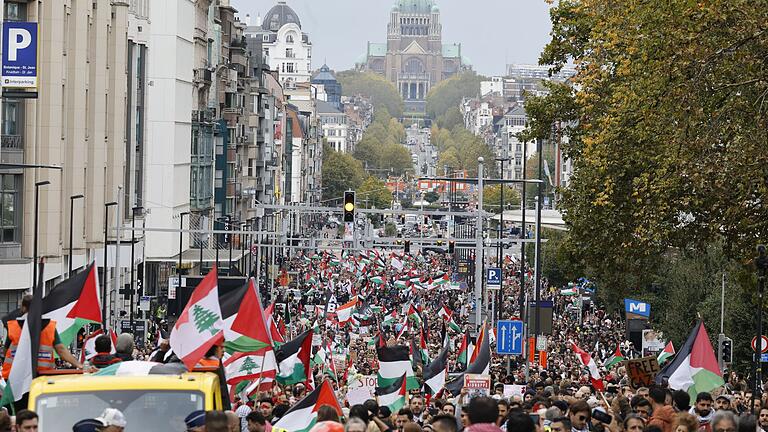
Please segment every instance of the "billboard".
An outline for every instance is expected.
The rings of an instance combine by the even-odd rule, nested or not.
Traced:
[[[2,64],[2,88],[31,89],[37,88],[37,78],[38,24],[34,22],[11,22],[7,21],[3,23]]]

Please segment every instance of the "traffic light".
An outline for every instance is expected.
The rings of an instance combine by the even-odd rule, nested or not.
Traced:
[[[405,240],[404,245],[404,252],[406,253],[410,253],[410,240]]]
[[[343,216],[343,222],[354,222],[355,218],[355,191],[346,191],[344,193]]]
[[[724,336],[720,335],[718,342],[719,342],[719,347],[718,352],[720,356],[720,359],[723,365],[731,364],[733,360],[732,343],[732,339]]]
[[[455,252],[455,242],[454,240],[450,240],[448,243],[448,253],[450,254],[454,254]]]

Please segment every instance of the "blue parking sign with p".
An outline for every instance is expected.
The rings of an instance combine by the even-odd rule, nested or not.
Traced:
[[[501,285],[502,272],[500,268],[488,268],[486,271],[487,278],[486,279],[486,285]]]
[[[11,22],[5,21],[3,25],[2,64],[2,87],[13,88],[37,88],[37,70],[38,24],[34,22]]]

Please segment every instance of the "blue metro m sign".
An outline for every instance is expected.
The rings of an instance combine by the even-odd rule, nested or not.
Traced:
[[[650,316],[650,304],[637,300],[628,299],[624,299],[625,307],[625,311],[627,319],[648,319]]]

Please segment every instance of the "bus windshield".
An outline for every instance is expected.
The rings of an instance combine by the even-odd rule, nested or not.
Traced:
[[[65,393],[41,395],[36,401],[36,411],[39,416],[39,432],[58,432],[69,429],[80,420],[98,417],[105,408],[116,408],[124,414],[127,420],[126,432],[145,432],[153,430],[174,431],[182,432],[187,430],[183,419],[190,413],[204,408],[204,396],[201,392],[193,391],[133,390],[108,390],[83,393]]]

